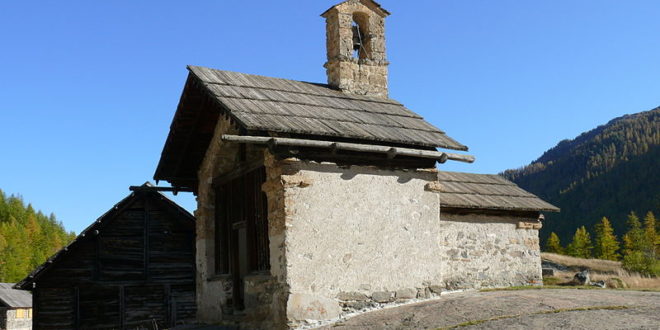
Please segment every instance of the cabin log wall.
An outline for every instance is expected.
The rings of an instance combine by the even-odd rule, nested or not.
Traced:
[[[136,192],[136,197],[131,202],[116,209],[111,216],[84,237],[49,269],[37,278],[33,291],[34,315],[34,329],[106,329],[153,328],[154,319],[160,329],[177,324],[194,321],[196,310],[195,301],[194,222],[163,201],[158,193]]]

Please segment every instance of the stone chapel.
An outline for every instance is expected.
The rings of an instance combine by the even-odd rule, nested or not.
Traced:
[[[389,13],[373,0],[346,0],[323,13],[327,28],[327,84],[302,82],[188,65],[189,74],[153,179],[170,182],[178,191],[191,191],[197,196],[196,225],[196,279],[197,321],[210,324],[229,324],[252,328],[292,328],[334,320],[343,315],[415,299],[430,299],[444,292],[462,289],[537,284],[542,282],[539,244],[540,212],[559,210],[499,176],[437,171],[436,164],[448,161],[474,162],[474,157],[461,153],[469,149],[388,95],[388,63],[386,54],[385,21]]]

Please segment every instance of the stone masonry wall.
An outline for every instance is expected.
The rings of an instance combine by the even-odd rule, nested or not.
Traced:
[[[247,275],[245,279],[245,311],[239,315],[231,315],[227,302],[233,291],[231,276],[215,274],[215,192],[212,185],[214,179],[235,169],[238,163],[239,144],[221,142],[221,134],[237,134],[238,130],[225,118],[221,118],[216,127],[214,136],[198,173],[199,182],[197,202],[197,209],[195,213],[197,224],[197,254],[196,258],[197,268],[197,321],[211,324],[236,322],[261,328],[260,323],[266,321],[270,324],[274,324],[278,320],[283,320],[283,316],[277,316],[277,311],[283,309],[276,307],[285,303],[281,300],[286,296],[282,292],[282,286],[276,277],[266,274]],[[248,145],[246,150],[248,162],[264,160],[264,149]],[[283,259],[271,256],[271,268],[276,270],[284,268],[278,264]],[[272,177],[274,171],[267,169],[267,174]],[[269,202],[278,200],[268,195]],[[271,246],[271,252],[277,249]]]
[[[223,116],[217,123],[213,139],[198,172],[199,183],[197,201],[197,208],[195,212],[196,222],[196,258],[197,276],[196,280],[197,314],[198,321],[210,323],[221,322],[223,314],[223,306],[231,295],[230,279],[215,277],[215,194],[212,184],[215,177],[221,173],[227,172],[235,165],[238,152],[238,145],[225,143],[219,139],[222,134],[234,134],[239,131]]]
[[[444,264],[443,271],[443,285],[448,290],[514,286],[536,284],[542,284],[540,252],[538,230],[532,229],[517,229],[518,221],[535,221],[535,219],[524,219],[510,216],[466,215],[441,213],[440,229],[442,233],[439,238],[440,249],[439,253],[440,261]]]
[[[287,266],[279,272],[285,277],[288,294],[286,316],[291,327],[300,326],[311,320],[327,320],[368,308],[378,308],[394,302],[431,298],[445,291],[534,284],[541,283],[538,229],[517,229],[517,222],[535,220],[509,216],[441,214],[439,196],[426,186],[437,179],[434,170],[405,171],[401,170],[386,170],[363,166],[339,167],[335,164],[307,162],[288,160],[285,165],[273,165],[273,168],[285,168],[280,177],[280,203],[281,216],[274,220],[285,230],[278,240],[276,255],[284,261],[279,264]]]
[[[8,309],[0,308],[0,329],[15,330],[32,330],[32,318],[17,318],[17,309]]]
[[[429,296],[431,287],[436,288],[442,284],[443,265],[440,259],[437,242],[441,233],[438,195],[423,188],[437,177],[434,171],[398,171],[356,166],[344,168],[331,164],[300,162],[294,165],[300,170],[292,176],[300,184],[286,186],[286,200],[287,208],[285,245],[287,278],[290,294],[287,306],[287,316],[293,326],[305,320],[325,320],[334,318],[345,312],[389,302]]]

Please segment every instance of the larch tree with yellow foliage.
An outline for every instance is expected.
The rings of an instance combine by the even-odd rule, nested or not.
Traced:
[[[604,216],[599,223],[595,227],[595,237],[594,254],[595,258],[609,260],[619,260],[620,254],[617,252],[620,248],[619,243],[609,220]]]

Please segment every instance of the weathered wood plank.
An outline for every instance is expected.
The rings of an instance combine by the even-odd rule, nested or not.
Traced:
[[[189,215],[154,191],[135,191],[134,204],[112,215],[112,219],[105,219],[103,225],[99,227],[99,235],[89,235],[76,242],[63,257],[59,259],[36,280],[34,324],[36,329],[74,329],[151,328],[154,319],[159,328],[165,328],[171,320],[193,320],[195,313],[195,243],[194,224]],[[166,293],[165,286],[170,288]]]
[[[441,162],[448,160],[446,159],[470,163],[474,162],[474,157],[469,155],[464,155],[426,150],[364,144],[314,140],[304,139],[280,138],[252,136],[223,135],[221,140],[228,142],[258,144],[278,146],[320,148],[361,152],[388,154],[388,155],[414,157],[434,159]]]

